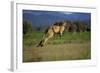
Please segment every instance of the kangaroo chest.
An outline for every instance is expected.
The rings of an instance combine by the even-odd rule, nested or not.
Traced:
[[[52,28],[54,33],[56,33],[63,32],[65,28],[63,27],[65,26],[53,26]]]

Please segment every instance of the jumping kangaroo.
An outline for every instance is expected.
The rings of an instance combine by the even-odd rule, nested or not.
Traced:
[[[37,47],[41,46],[41,47],[45,45],[48,40],[54,36],[54,34],[59,33],[60,37],[61,37],[65,29],[67,22],[63,21],[64,22],[57,22],[52,25],[46,29],[45,34],[44,34],[42,39],[37,46]]]

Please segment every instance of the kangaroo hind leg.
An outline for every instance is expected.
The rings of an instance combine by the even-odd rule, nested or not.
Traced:
[[[44,38],[43,46],[44,45],[45,45],[49,39],[53,37],[54,33],[52,31],[51,33],[47,33],[49,34],[45,37],[47,38]]]

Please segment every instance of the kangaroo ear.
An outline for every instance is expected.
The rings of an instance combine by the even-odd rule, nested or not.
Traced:
[[[63,24],[66,28],[67,25],[67,22],[63,22]]]

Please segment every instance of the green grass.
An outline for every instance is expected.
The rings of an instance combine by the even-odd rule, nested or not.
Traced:
[[[76,33],[74,34],[70,32],[66,32],[66,34],[65,32],[61,38],[60,38],[59,34],[55,34],[53,38],[49,39],[50,40],[46,43],[51,44],[57,44],[70,43],[79,43],[86,42],[90,41],[90,32],[86,32]],[[24,35],[23,39],[24,43],[23,41],[24,45],[29,46],[27,45],[31,46],[29,45],[34,45],[38,44],[41,39],[42,39],[43,33],[44,32],[31,32],[33,33],[29,33],[25,35]]]
[[[61,38],[60,37],[57,33],[53,38],[52,38],[48,40],[47,44],[43,47],[36,47],[38,43],[39,43],[42,38],[43,34],[43,32],[31,32],[33,33],[28,33],[23,36],[23,62],[31,62],[46,61],[51,61],[66,60],[74,60],[89,59],[91,58],[91,54],[90,41],[91,37],[90,39],[90,32],[86,32],[76,33],[74,34],[70,32],[65,32]]]

